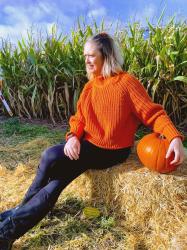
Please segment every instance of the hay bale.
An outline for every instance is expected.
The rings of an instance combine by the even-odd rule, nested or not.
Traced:
[[[181,228],[178,232],[177,231],[175,235],[171,240],[171,246],[169,250],[182,250],[186,249],[187,243],[187,217],[186,217],[184,222],[181,227]]]
[[[186,242],[186,226],[185,215],[187,211],[186,200],[187,202],[187,157],[182,165],[175,171],[169,174],[160,174],[155,172],[151,172],[139,162],[135,149],[126,162],[105,170],[90,170],[83,174],[71,183],[64,191],[64,193],[68,192],[80,197],[94,205],[99,206],[104,203],[117,217],[126,232],[131,233],[131,239],[133,235],[150,249],[166,249],[175,250],[173,249],[183,250]],[[135,244],[132,249],[136,248]]]

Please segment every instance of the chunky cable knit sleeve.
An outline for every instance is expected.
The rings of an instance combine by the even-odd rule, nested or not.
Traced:
[[[170,141],[175,137],[179,137],[183,140],[184,140],[184,136],[177,130],[164,109],[163,109],[162,105],[152,102],[151,98],[150,98],[142,84],[133,76],[129,74],[126,78],[126,83],[125,85],[127,89],[129,96],[131,107],[133,111],[143,124],[149,127],[155,132],[162,134]]]
[[[65,136],[67,142],[67,140],[69,135],[72,134],[76,135],[79,138],[77,139],[81,139],[82,136],[84,132],[85,122],[85,118],[82,111],[82,106],[84,101],[85,95],[86,90],[87,92],[88,86],[88,82],[84,87],[77,102],[77,109],[75,114],[71,116],[69,120],[70,130],[71,131],[67,132]]]

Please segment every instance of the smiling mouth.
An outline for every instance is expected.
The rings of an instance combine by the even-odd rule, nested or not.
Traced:
[[[93,69],[95,67],[92,65],[88,65],[87,68],[89,69]]]

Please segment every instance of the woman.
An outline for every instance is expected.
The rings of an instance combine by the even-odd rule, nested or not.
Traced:
[[[70,130],[66,135],[66,141],[64,145],[60,144],[49,148],[42,154],[41,160],[34,180],[27,192],[22,203],[18,206],[5,212],[0,215],[1,222],[0,227],[0,249],[11,249],[12,243],[40,221],[49,211],[54,205],[63,189],[75,178],[88,169],[104,169],[125,161],[129,155],[134,142],[134,135],[138,126],[141,122],[153,129],[156,132],[164,134],[170,142],[169,148],[166,157],[170,156],[173,151],[176,154],[172,164],[180,165],[184,158],[184,152],[182,142],[184,138],[176,129],[164,110],[161,105],[153,103],[140,82],[133,76],[122,70],[123,60],[112,38],[106,33],[99,33],[88,40],[84,47],[84,52],[87,75],[89,80],[84,87],[77,104],[77,111],[75,115],[70,118]]]

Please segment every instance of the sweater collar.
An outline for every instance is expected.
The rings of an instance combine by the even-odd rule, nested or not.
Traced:
[[[105,78],[104,77],[103,75],[100,75],[93,78],[93,84],[99,87],[103,87],[109,84],[110,83],[114,83],[119,80],[119,79],[124,72],[122,72],[124,71],[120,72],[117,74],[116,75]]]

